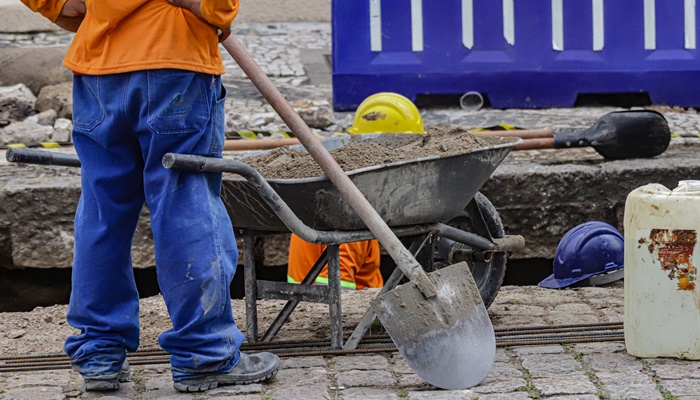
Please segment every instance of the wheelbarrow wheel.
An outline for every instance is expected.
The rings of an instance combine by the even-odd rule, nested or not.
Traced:
[[[466,261],[469,265],[483,301],[487,308],[493,303],[505,277],[507,258],[507,253],[492,253],[489,259],[480,259],[473,257],[473,248],[445,238],[438,237],[432,243],[432,266],[425,269],[434,270],[449,266],[461,261]],[[446,222],[450,226],[488,238],[504,238],[505,232],[499,213],[486,196],[478,192],[470,203],[460,215]]]

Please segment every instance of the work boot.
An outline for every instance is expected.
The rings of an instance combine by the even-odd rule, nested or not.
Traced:
[[[109,391],[118,390],[121,382],[127,382],[131,380],[130,367],[127,361],[125,360],[120,370],[117,374],[112,374],[102,377],[96,377],[84,378],[83,391]]]
[[[184,392],[199,392],[216,388],[220,385],[241,385],[262,382],[274,376],[277,372],[280,365],[279,357],[273,353],[263,352],[249,355],[241,352],[239,361],[233,369],[226,373],[198,377],[174,382],[174,387],[177,391]]]

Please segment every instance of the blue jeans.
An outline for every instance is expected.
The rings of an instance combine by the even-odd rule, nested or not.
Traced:
[[[74,77],[73,138],[82,166],[82,191],[75,219],[75,241],[71,297],[66,320],[81,332],[67,339],[64,348],[76,368],[84,377],[107,377],[118,372],[127,351],[135,351],[139,344],[139,298],[135,284],[131,256],[131,247],[137,222],[145,201],[150,211],[158,281],[173,326],[159,337],[160,346],[171,354],[173,379],[178,380],[229,371],[238,361],[244,337],[235,324],[231,306],[229,287],[237,265],[238,253],[230,220],[220,197],[222,175],[215,173],[193,173],[165,169],[160,162],[164,154],[170,152],[221,157],[224,138],[224,99],[226,95],[219,76],[177,70],[151,70],[101,76],[78,75]]]

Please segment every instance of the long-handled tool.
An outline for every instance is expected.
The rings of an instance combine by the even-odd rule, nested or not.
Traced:
[[[654,111],[641,110],[637,111],[622,111],[609,113],[600,118],[595,124],[588,128],[582,129],[563,128],[559,129],[522,130],[508,131],[481,131],[472,133],[483,136],[513,136],[523,138],[524,142],[515,146],[514,150],[548,149],[559,148],[592,147],[600,154],[609,159],[647,158],[659,155],[667,149],[670,142],[671,134],[669,126],[663,115]],[[228,140],[225,144],[224,150],[260,150],[300,143],[295,139],[266,139],[257,141],[235,140]]]
[[[424,380],[436,386],[447,389],[460,389],[478,384],[489,373],[495,357],[495,337],[492,325],[468,265],[463,262],[428,275],[339,166],[330,154],[236,38],[233,34],[222,44],[295,135],[394,260],[399,268],[412,281],[379,297],[372,302],[372,306],[410,367]]]
[[[519,150],[538,149],[592,147],[605,158],[612,159],[646,158],[656,156],[663,153],[668,147],[671,139],[671,132],[666,119],[659,112],[648,110],[635,110],[613,112],[606,114],[590,127],[585,129],[574,129],[570,128],[533,130],[483,132],[475,133],[480,135],[495,136],[516,136],[525,139],[524,143],[515,147]]]

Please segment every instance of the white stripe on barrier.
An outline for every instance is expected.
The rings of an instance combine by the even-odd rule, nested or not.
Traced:
[[[684,16],[685,34],[685,49],[696,49],[696,0],[685,0],[684,8],[685,18]]]
[[[473,4],[473,0],[462,0],[462,42],[465,47],[469,49],[472,49],[474,45],[474,25]]]
[[[412,39],[412,50],[415,52],[419,52],[424,50],[423,25],[423,15],[422,0],[411,0],[411,17]]]
[[[656,50],[656,23],[655,0],[644,0],[644,48],[647,50]]]
[[[604,0],[591,0],[592,8],[592,51],[602,51],[605,46],[605,15]],[[564,51],[565,47],[564,32],[564,0],[551,0],[551,11],[552,49],[556,51]],[[416,52],[424,51],[424,35],[423,0],[411,0],[411,16],[412,50]],[[643,0],[644,24],[644,50],[656,50],[657,45],[656,34],[656,0]],[[474,0],[461,0],[462,36],[462,42],[466,49],[473,49],[475,42],[475,31]],[[685,49],[697,49],[697,37],[696,0],[684,0],[684,27]],[[381,0],[369,0],[371,52],[382,52],[382,37]],[[511,45],[515,45],[515,25],[514,0],[502,0],[503,10],[503,36],[506,42]]]
[[[503,0],[503,34],[506,41],[509,45],[514,45],[515,41],[515,27],[514,4],[513,0]]]
[[[370,2],[369,13],[370,11],[370,29],[371,51],[376,52],[382,52],[382,43],[381,20],[381,0],[369,0]]]
[[[563,0],[552,0],[552,46],[553,50],[558,51],[564,51],[564,41],[563,18]]]
[[[604,29],[604,7],[603,0],[592,0],[593,38],[593,51],[599,51],[603,50],[605,42]]]

